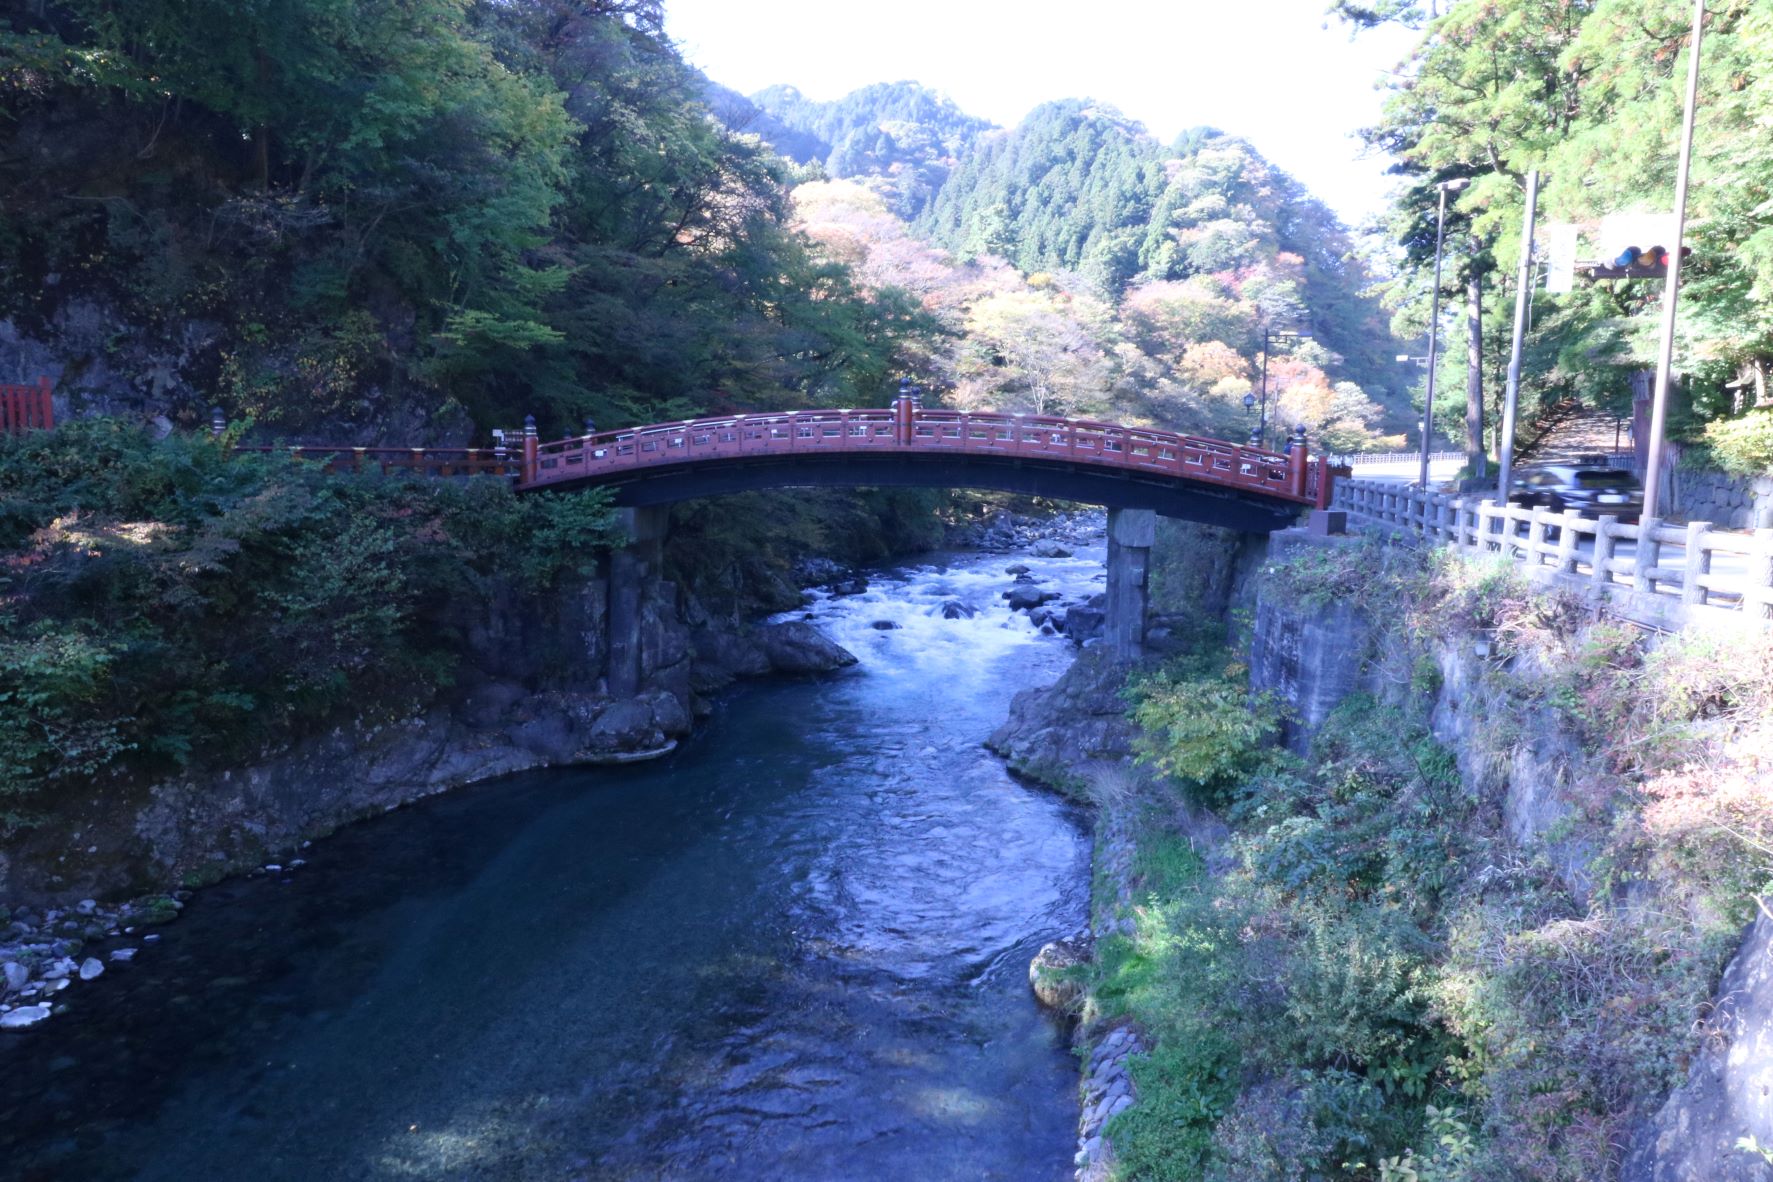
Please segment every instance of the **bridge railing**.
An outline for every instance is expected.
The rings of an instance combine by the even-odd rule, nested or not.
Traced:
[[[1741,609],[1756,618],[1773,620],[1773,529],[1758,529],[1750,533],[1716,530],[1707,521],[1673,525],[1658,519],[1625,522],[1609,516],[1585,518],[1577,511],[1499,504],[1493,500],[1444,495],[1387,483],[1352,480],[1336,484],[1336,508],[1464,551],[1496,553],[1532,568],[1551,567],[1561,576],[1584,580],[1602,594],[1617,588],[1680,599],[1683,604]]]
[[[615,475],[628,470],[717,458],[777,454],[903,451],[1044,458],[1177,476],[1303,502],[1315,499],[1317,473],[1285,455],[1211,439],[1097,422],[1050,417],[919,409],[906,416],[893,409],[815,411],[712,417],[588,435],[537,445],[534,467],[521,481],[525,487]]]
[[[34,385],[0,384],[0,434],[20,434],[31,429],[52,429],[54,425],[52,398],[52,383],[48,377],[43,377]]]

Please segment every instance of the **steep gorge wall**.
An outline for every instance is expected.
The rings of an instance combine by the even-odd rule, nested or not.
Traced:
[[[1463,781],[1475,798],[1495,805],[1511,843],[1523,858],[1544,857],[1573,898],[1601,908],[1634,906],[1630,892],[1597,898],[1592,866],[1597,850],[1593,825],[1577,823],[1605,796],[1611,775],[1605,752],[1588,745],[1552,701],[1560,671],[1530,649],[1503,654],[1490,641],[1468,635],[1410,636],[1394,622],[1345,603],[1301,604],[1261,585],[1252,644],[1251,688],[1274,692],[1294,711],[1288,742],[1303,752],[1313,732],[1347,694],[1364,692],[1425,721],[1436,738],[1455,755]],[[1624,1182],[1762,1182],[1773,1175],[1766,1161],[1738,1145],[1745,1136],[1773,1146],[1773,922],[1762,907],[1725,971],[1710,1005],[1693,1020],[1708,1036],[1693,1056],[1684,1081],[1654,1108],[1656,1097],[1638,1097],[1645,1116],[1636,1123],[1619,1178]],[[1288,534],[1275,536],[1272,553],[1279,557],[1295,547],[1343,545],[1341,541]]]
[[[340,825],[450,788],[527,769],[578,763],[613,763],[662,749],[688,733],[709,694],[741,677],[831,669],[854,660],[807,624],[751,625],[714,613],[655,573],[632,588],[633,626],[622,639],[635,654],[636,685],[611,687],[610,578],[606,575],[567,582],[540,596],[503,582],[487,590],[482,608],[434,623],[460,635],[461,660],[453,691],[404,718],[377,717],[367,701],[359,717],[261,755],[247,764],[145,783],[100,779],[67,791],[45,824],[19,832],[0,853],[0,901],[44,906],[193,884],[254,867]]]

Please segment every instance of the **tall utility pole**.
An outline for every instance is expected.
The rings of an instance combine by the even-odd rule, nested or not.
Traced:
[[[1469,182],[1465,179],[1437,182],[1438,199],[1436,243],[1427,364],[1427,377],[1420,458],[1418,487],[1426,488],[1428,484],[1430,445],[1433,427],[1432,419],[1437,363],[1437,351],[1446,206],[1448,192],[1463,189]]]
[[[1487,454],[1484,438],[1484,415],[1482,357],[1482,277],[1474,261],[1467,282],[1467,401],[1465,418],[1467,459],[1473,477],[1482,478],[1487,472]]]
[[[1661,341],[1652,404],[1652,412],[1644,478],[1644,500],[1641,517],[1646,521],[1658,518],[1658,513],[1667,401],[1670,382],[1691,155],[1694,132],[1705,8],[1704,0],[1695,0],[1684,116],[1676,184],[1674,243],[1670,251],[1662,310]]]
[[[1505,391],[1505,401],[1499,446],[1499,469],[1498,504],[1507,504],[1512,476],[1512,455],[1515,432],[1521,363],[1529,297],[1533,278],[1532,266],[1539,174],[1536,169],[1528,172],[1525,215],[1523,229],[1512,344]]]

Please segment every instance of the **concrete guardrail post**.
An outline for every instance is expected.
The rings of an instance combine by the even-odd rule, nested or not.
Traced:
[[[1709,593],[1703,582],[1710,575],[1712,554],[1706,544],[1711,522],[1689,522],[1686,528],[1685,541],[1686,554],[1682,577],[1682,600],[1684,604],[1706,604]]]
[[[1581,515],[1578,510],[1566,509],[1563,514],[1564,524],[1560,525],[1560,532],[1557,556],[1557,569],[1560,574],[1573,575],[1577,573],[1576,553],[1580,535],[1575,527],[1581,523]]]
[[[1591,578],[1596,587],[1604,587],[1611,584],[1618,520],[1616,516],[1607,515],[1598,518],[1592,562]]]
[[[1661,518],[1641,517],[1638,525],[1633,574],[1633,585],[1636,590],[1649,594],[1655,594],[1657,582],[1655,575],[1660,555],[1660,542],[1656,535],[1661,525]]]

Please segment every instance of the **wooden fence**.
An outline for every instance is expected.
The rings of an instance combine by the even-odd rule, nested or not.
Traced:
[[[1678,598],[1683,604],[1743,609],[1759,618],[1773,620],[1773,528],[1746,532],[1717,530],[1705,521],[1676,525],[1653,519],[1629,524],[1610,517],[1586,518],[1574,509],[1558,513],[1546,509],[1497,504],[1494,500],[1449,496],[1387,483],[1351,480],[1336,482],[1334,507],[1356,516],[1416,534],[1428,540],[1467,551],[1499,553],[1533,568],[1550,567],[1559,576],[1584,581],[1604,593],[1614,588]]]
[[[0,434],[21,434],[30,429],[53,429],[52,384],[49,378],[43,377],[34,385],[12,385],[0,384]]]

